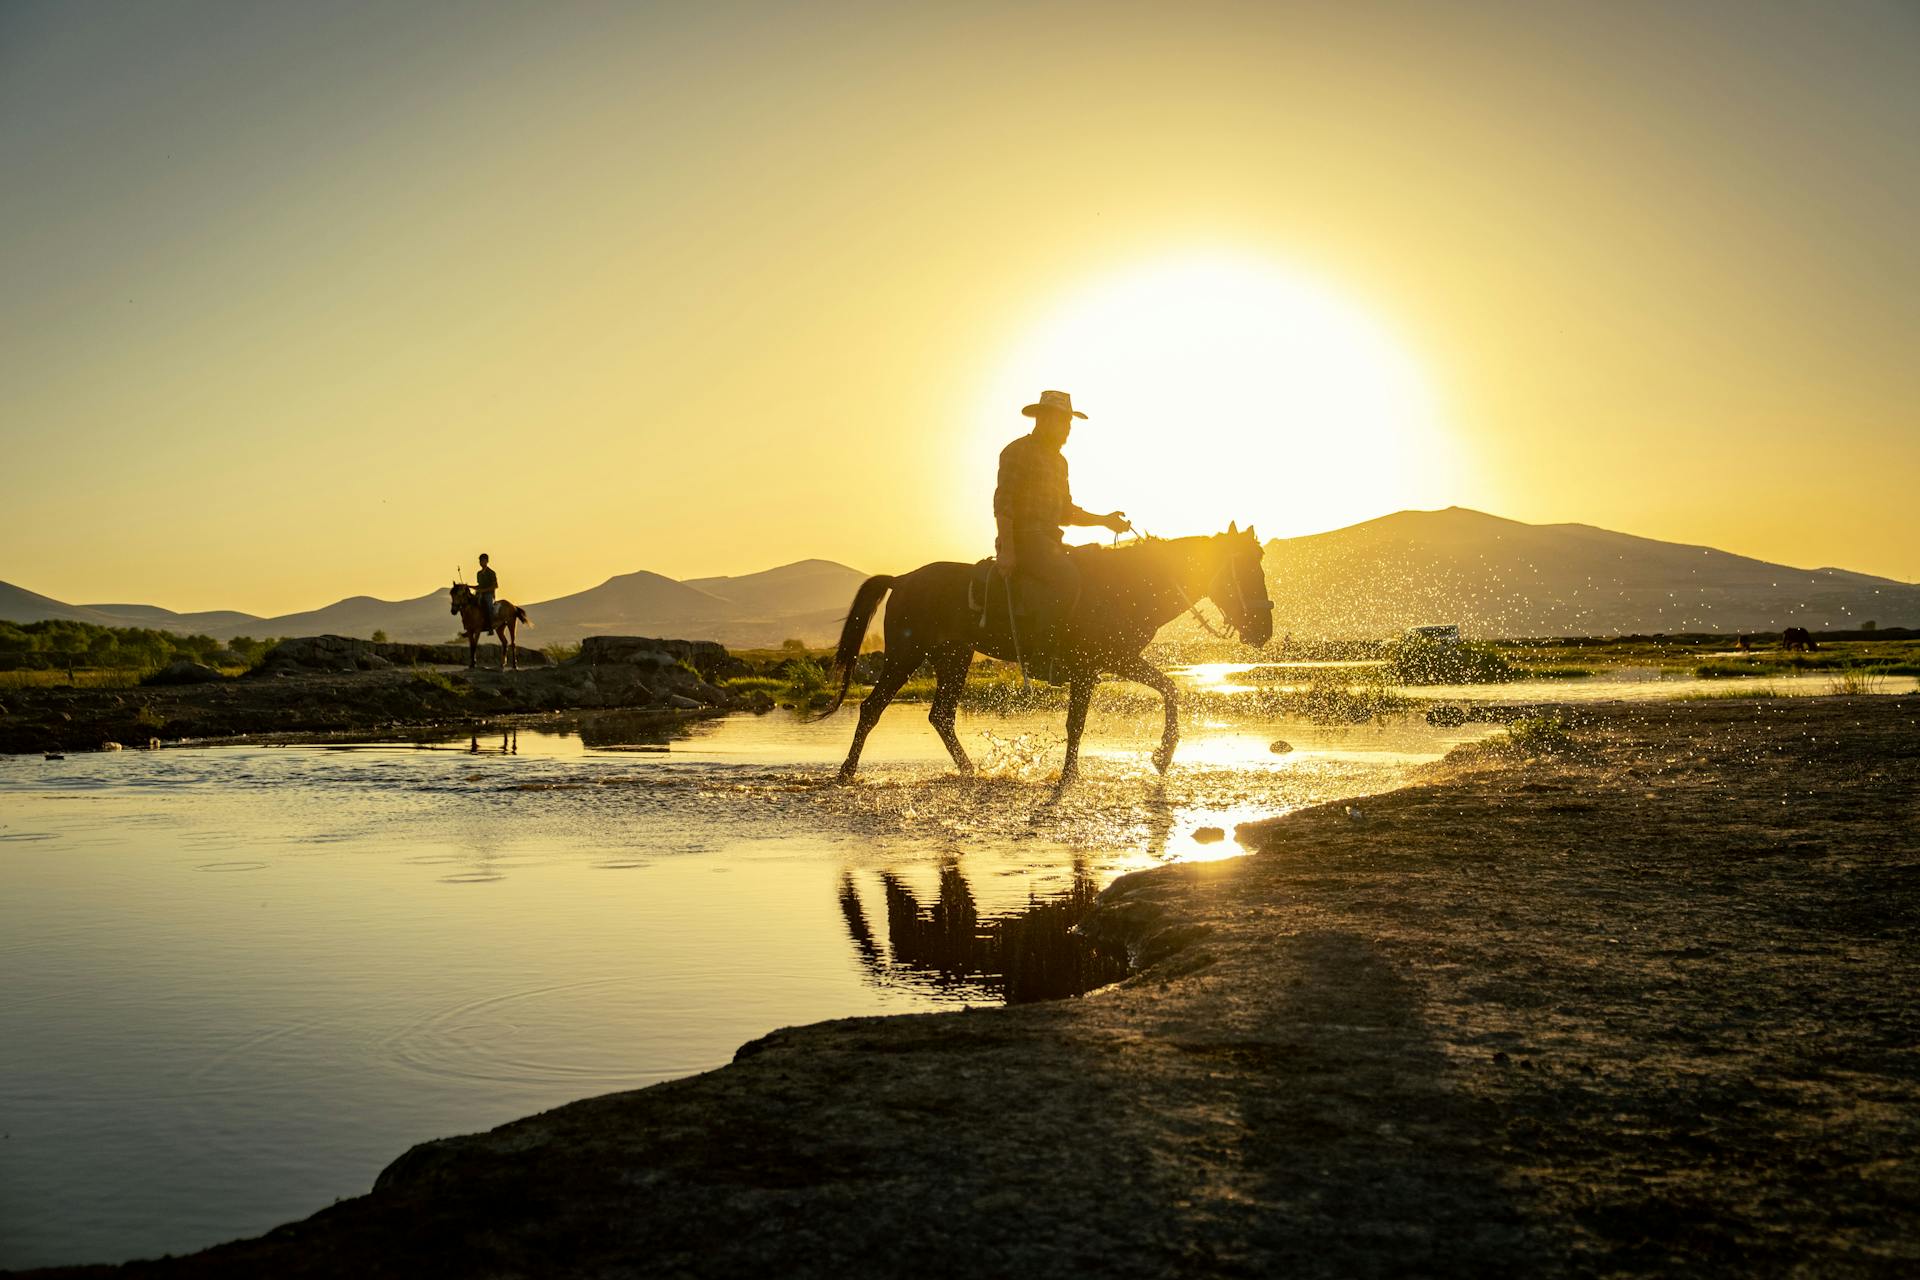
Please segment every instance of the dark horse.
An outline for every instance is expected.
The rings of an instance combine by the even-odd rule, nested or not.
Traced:
[[[1272,637],[1272,611],[1261,566],[1262,549],[1253,531],[1231,528],[1223,535],[1144,540],[1115,548],[1073,551],[1083,585],[1055,659],[1069,687],[1064,783],[1077,775],[1079,746],[1093,689],[1103,672],[1148,686],[1161,694],[1165,709],[1165,733],[1152,761],[1162,774],[1169,768],[1178,736],[1176,691],[1170,679],[1144,659],[1143,650],[1162,626],[1206,597],[1212,600],[1244,642],[1258,647]],[[870,622],[883,597],[892,592],[884,623],[885,665],[863,703],[841,779],[853,777],[865,740],[885,708],[923,661],[930,661],[937,681],[929,719],[963,774],[973,770],[954,729],[958,703],[975,650],[1000,658],[1015,657],[1010,635],[996,623],[1006,600],[997,579],[990,590],[989,627],[983,628],[968,592],[977,566],[936,561],[904,575],[871,577],[856,591],[833,662],[841,683],[824,717],[842,706]]]
[[[477,648],[480,635],[491,631],[500,642],[502,649],[500,669],[505,670],[510,660],[517,671],[517,646],[514,640],[518,622],[531,623],[524,609],[503,600],[496,600],[492,619],[487,618],[475,591],[467,584],[455,583],[450,590],[451,613],[460,617],[464,635],[469,645],[469,667],[473,668],[477,661]]]

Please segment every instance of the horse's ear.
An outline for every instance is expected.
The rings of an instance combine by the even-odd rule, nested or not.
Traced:
[[[1230,535],[1237,533],[1237,522],[1230,522],[1228,533]]]
[[[1250,525],[1247,531],[1246,531],[1249,538],[1257,544],[1259,540],[1253,526]]]

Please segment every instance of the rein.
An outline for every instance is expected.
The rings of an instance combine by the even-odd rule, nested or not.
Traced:
[[[1199,611],[1198,604],[1176,577],[1173,587],[1187,607],[1187,611],[1192,617],[1209,635],[1223,640],[1231,638],[1232,623],[1227,623],[1229,631],[1218,630]],[[1243,588],[1237,574],[1230,573],[1244,615],[1249,613]],[[1131,533],[1137,541],[1153,541],[1152,535],[1144,534],[1130,522],[1126,525],[1126,532]],[[1121,534],[1116,530],[1112,545],[1117,548]]]

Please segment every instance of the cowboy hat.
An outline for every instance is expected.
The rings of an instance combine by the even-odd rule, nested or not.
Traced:
[[[1068,413],[1074,418],[1085,420],[1087,415],[1072,408],[1070,394],[1064,391],[1047,390],[1042,392],[1038,402],[1024,407],[1021,412],[1026,416],[1037,417],[1042,410],[1056,410]]]

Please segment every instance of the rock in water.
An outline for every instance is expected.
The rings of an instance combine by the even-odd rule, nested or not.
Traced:
[[[1277,754],[1291,753],[1294,749],[1291,744],[1283,740],[1276,740],[1271,743],[1269,748],[1270,752]]]
[[[1194,842],[1200,844],[1212,844],[1224,840],[1226,834],[1222,828],[1214,826],[1205,826],[1196,829],[1193,834]]]

